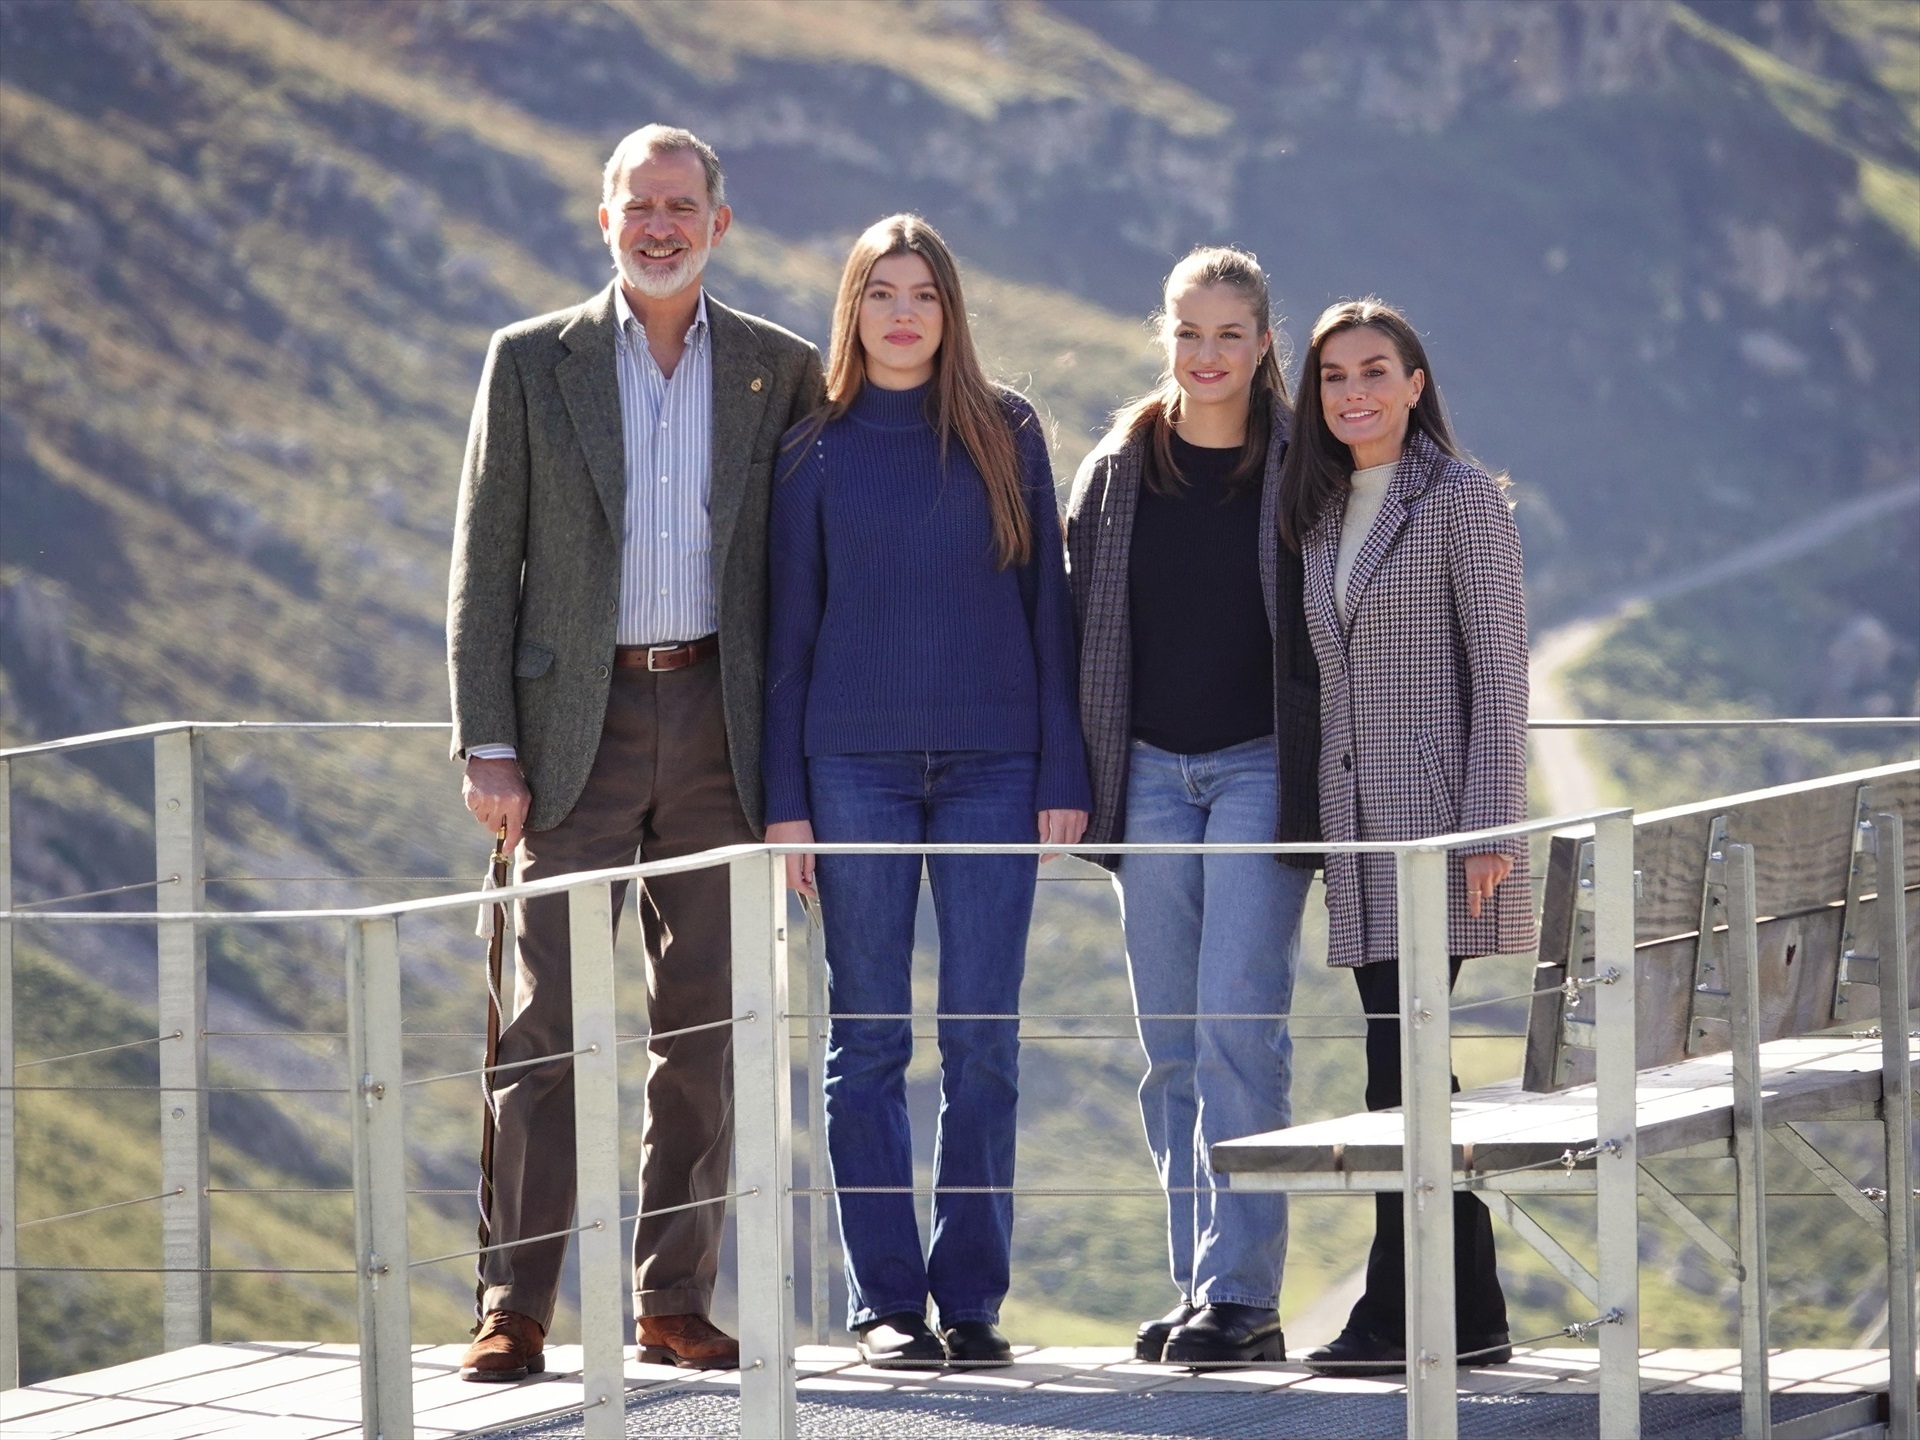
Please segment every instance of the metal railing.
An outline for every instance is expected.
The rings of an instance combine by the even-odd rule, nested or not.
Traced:
[[[404,1078],[399,931],[402,920],[543,895],[570,895],[578,1188],[578,1236],[587,1436],[624,1434],[622,1222],[619,1156],[618,1046],[639,1038],[615,1033],[612,885],[726,864],[732,884],[733,1018],[735,1067],[736,1173],[732,1191],[699,1203],[734,1203],[739,1240],[742,1433],[782,1437],[795,1434],[795,1258],[792,1197],[810,1195],[815,1327],[824,1325],[827,1184],[817,1093],[825,1049],[824,967],[812,965],[804,1009],[789,1006],[784,856],[789,853],[1044,854],[1058,845],[746,845],[514,885],[369,906],[229,911],[207,910],[202,737],[223,731],[445,729],[427,722],[212,723],[148,725],[0,751],[0,1072],[9,1082],[0,1089],[0,1389],[18,1385],[17,1275],[17,1251],[15,1098],[18,1086],[15,1054],[14,925],[155,925],[159,939],[157,1036],[55,1059],[154,1045],[161,1106],[161,1184],[156,1194],[28,1222],[44,1223],[126,1205],[160,1205],[164,1345],[170,1350],[210,1339],[212,1279],[216,1274],[292,1271],[212,1265],[207,1099],[208,1085],[205,934],[209,926],[331,922],[344,927],[348,1088],[353,1161],[354,1266],[298,1272],[356,1277],[365,1433],[394,1440],[412,1433],[410,1270],[479,1252],[409,1259],[404,1104]],[[1405,1188],[1408,1268],[1408,1433],[1439,1437],[1455,1434],[1452,1206],[1427,1201],[1452,1185],[1446,852],[1469,845],[1590,826],[1594,842],[1595,985],[1599,1144],[1592,1156],[1600,1224],[1598,1316],[1563,1333],[1599,1333],[1602,1434],[1638,1434],[1638,1313],[1634,1224],[1638,1190],[1634,1141],[1633,812],[1603,809],[1490,830],[1403,842],[1213,845],[1100,845],[1100,853],[1389,854],[1396,856],[1406,1081],[1404,1172],[1374,1188]],[[13,902],[11,763],[149,737],[154,744],[156,880],[16,907]],[[794,1185],[790,1022],[806,1022],[811,1185]],[[1535,728],[1920,727],[1920,717],[1791,721],[1534,722]],[[44,906],[148,887],[156,889],[153,911],[59,911]]]

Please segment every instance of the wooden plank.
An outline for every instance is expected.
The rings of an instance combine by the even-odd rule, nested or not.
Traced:
[[[1763,1041],[1816,1033],[1832,1026],[1830,1012],[1839,953],[1843,908],[1834,906],[1818,911],[1762,922],[1758,927]],[[1636,953],[1636,1064],[1641,1069],[1677,1063],[1687,1058],[1688,996],[1693,983],[1696,936],[1642,946]],[[1571,1050],[1564,1080],[1549,1074],[1563,1001],[1557,988],[1565,974],[1560,967],[1544,963],[1536,967],[1522,1084],[1527,1090],[1546,1091],[1592,1080],[1593,1060],[1591,1051]],[[1856,984],[1851,997],[1849,1013],[1865,1017],[1877,1013],[1877,988]],[[1909,945],[1920,945],[1920,905],[1908,898]],[[1709,1029],[1703,1054],[1725,1050],[1727,1026]],[[1869,899],[1862,904],[1863,923],[1870,924],[1876,901]]]
[[[54,1411],[45,1417],[47,1424],[44,1431],[35,1426],[35,1433],[69,1436],[83,1435],[90,1431],[175,1411],[178,1407],[156,1402],[138,1401],[109,1395],[89,1399],[76,1406]],[[10,1434],[19,1427],[9,1425]]]
[[[4,1391],[0,1391],[0,1427],[14,1425],[30,1417],[45,1416],[55,1410],[84,1403],[95,1396],[47,1389],[37,1385]],[[52,1422],[42,1420],[43,1426]]]
[[[198,1405],[223,1402],[324,1374],[337,1384],[342,1371],[353,1370],[357,1387],[357,1365],[351,1357],[324,1353],[316,1346],[289,1346],[285,1352],[267,1355],[252,1364],[188,1375],[176,1380],[153,1383],[133,1392],[143,1399]]]
[[[1453,1101],[1454,1168],[1461,1173],[1479,1173],[1539,1163],[1595,1144],[1595,1099],[1591,1084],[1548,1094],[1525,1092],[1516,1081],[1460,1093]],[[1875,1105],[1881,1093],[1878,1041],[1831,1036],[1776,1040],[1761,1047],[1768,1124],[1821,1119]],[[1394,1170],[1400,1163],[1401,1114],[1395,1109],[1331,1119],[1214,1145],[1210,1161],[1217,1172],[1274,1174]],[[1720,1053],[1642,1072],[1637,1087],[1637,1124],[1641,1159],[1727,1138],[1732,1130],[1731,1058]],[[1909,1050],[1920,1062],[1920,1046]]]
[[[1538,956],[1528,1019],[1528,1035],[1521,1076],[1526,1089],[1544,1092],[1555,1088],[1555,1042],[1561,1021],[1562,1001],[1554,989],[1564,981],[1569,958],[1591,959],[1591,944],[1584,945],[1580,957],[1570,955],[1576,927],[1577,861],[1584,834],[1561,833],[1550,837],[1542,901]],[[1644,992],[1636,992],[1641,1007],[1647,1002]]]
[[[1759,915],[1795,921],[1844,904],[1859,787],[1870,784],[1874,806],[1920,816],[1920,760],[1715,799],[1636,817],[1636,867],[1643,878],[1636,904],[1636,944],[1663,947],[1637,969],[1640,1066],[1673,1062],[1687,1054],[1685,1028],[1709,832],[1715,816],[1728,816],[1728,840],[1754,845]],[[1528,1090],[1543,1091],[1591,1079],[1591,1055],[1575,1051],[1564,1074],[1558,1060],[1562,1002],[1555,988],[1565,979],[1567,961],[1591,958],[1590,941],[1575,948],[1578,853],[1586,831],[1551,836],[1542,904],[1541,941],[1521,1077]],[[1838,956],[1838,909],[1810,935],[1784,928],[1770,939],[1762,927],[1763,988],[1780,1001],[1780,1021],[1795,1028],[1762,1028],[1763,1039],[1820,1029],[1832,1024],[1830,1002]],[[1907,885],[1920,887],[1920,846],[1907,857]],[[1853,994],[1847,1016],[1868,1016],[1866,986]],[[1784,958],[1790,949],[1803,968],[1786,975]]]
[[[1709,828],[1714,815],[1728,815],[1728,839],[1754,845],[1757,910],[1761,916],[1793,915],[1844,899],[1858,786],[1871,783],[1875,808],[1900,811],[1920,821],[1920,761],[1910,761],[1652,812],[1636,819],[1636,865],[1643,873],[1643,887],[1636,904],[1636,939],[1642,943],[1694,932],[1697,926]],[[1908,855],[1906,885],[1920,885],[1920,855]]]
[[[43,1382],[34,1388],[39,1391],[131,1396],[143,1399],[165,1400],[173,1397],[162,1391],[176,1384],[195,1384],[203,1376],[211,1384],[220,1383],[212,1377],[266,1361],[284,1358],[311,1349],[311,1342],[261,1343],[241,1344],[204,1344],[123,1363],[79,1377]],[[86,1391],[77,1389],[84,1382]]]

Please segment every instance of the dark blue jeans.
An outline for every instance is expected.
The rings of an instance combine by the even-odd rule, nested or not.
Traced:
[[[911,967],[921,857],[821,855],[817,863],[832,1016],[826,1065],[826,1132],[836,1187],[911,1187],[914,1167],[904,1080],[913,1045],[910,1021],[838,1018],[866,1013],[904,1014],[912,1009]],[[1037,756],[1007,751],[879,752],[809,758],[808,779],[815,839],[826,842],[1031,842],[1037,837]],[[936,1194],[932,1206],[932,1241],[924,1260],[911,1194],[841,1194],[837,1203],[848,1271],[850,1329],[900,1312],[923,1313],[930,1294],[943,1326],[974,1319],[995,1322],[1009,1283],[1012,1200],[1009,1194]],[[1036,856],[927,856],[940,942],[938,1009],[945,1014],[1016,1013],[1036,879]],[[1014,1179],[1018,1021],[942,1020],[938,1022],[942,1091],[933,1169],[935,1187],[1009,1187]]]

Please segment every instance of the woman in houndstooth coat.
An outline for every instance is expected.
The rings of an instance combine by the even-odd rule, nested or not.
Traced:
[[[1453,441],[1424,347],[1404,316],[1376,299],[1332,305],[1316,323],[1301,374],[1296,431],[1282,477],[1281,532],[1303,557],[1307,622],[1321,675],[1320,818],[1327,841],[1400,840],[1506,826],[1526,818],[1528,653],[1519,538],[1500,483],[1465,457]],[[1328,854],[1325,864],[1330,964],[1352,968],[1366,1014],[1399,1012],[1395,872],[1392,855]],[[1526,952],[1536,944],[1524,842],[1484,844],[1449,856],[1449,941],[1455,976],[1464,957]],[[1403,1369],[1405,1297],[1401,1195],[1379,1194],[1366,1290],[1337,1341],[1311,1356],[1334,1374]],[[1456,1275],[1460,1348],[1464,1363],[1500,1363],[1511,1356],[1488,1213],[1477,1196],[1455,1195]],[[1367,1021],[1368,1107],[1381,1110],[1401,1103],[1398,1020]]]

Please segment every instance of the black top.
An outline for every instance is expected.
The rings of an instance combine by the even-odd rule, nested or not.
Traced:
[[[1240,450],[1195,447],[1174,435],[1171,449],[1185,483],[1178,496],[1165,496],[1142,483],[1129,556],[1129,604],[1132,647],[1132,734],[1156,747],[1181,754],[1207,753],[1274,733],[1274,643],[1263,599],[1258,554],[1261,489],[1259,483],[1245,483],[1229,501],[1225,481],[1234,467]]]

